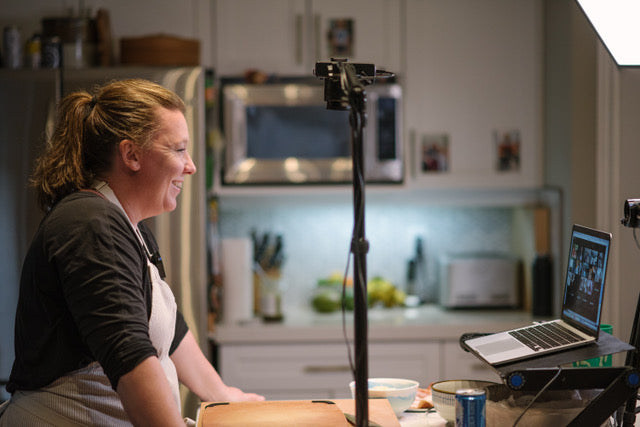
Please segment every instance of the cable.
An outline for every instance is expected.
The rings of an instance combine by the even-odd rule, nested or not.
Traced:
[[[637,228],[635,226],[633,229],[633,234],[634,240],[636,244],[636,245],[640,250],[640,243],[638,242],[638,238],[636,234],[636,232]]]
[[[351,258],[351,251],[349,251],[345,272],[343,277],[342,288],[342,323],[343,335],[344,339],[347,349],[347,355],[350,368],[353,377],[355,378],[355,368],[351,348],[351,344],[348,338],[346,324],[346,285]]]
[[[513,427],[517,425],[526,412],[528,411],[535,401],[539,398],[541,394],[545,392],[548,388],[559,376],[562,371],[562,367],[558,367],[558,371],[533,398],[514,422]]]

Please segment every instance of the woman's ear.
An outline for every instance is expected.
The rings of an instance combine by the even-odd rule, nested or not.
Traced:
[[[120,156],[125,166],[131,171],[136,172],[140,169],[140,159],[141,155],[140,148],[132,140],[126,139],[120,142],[118,147]]]

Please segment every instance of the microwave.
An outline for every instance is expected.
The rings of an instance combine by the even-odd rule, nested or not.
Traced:
[[[222,82],[220,87],[221,103],[221,127],[224,143],[221,168],[222,185],[276,185],[333,184],[348,183],[352,181],[352,145],[348,111],[328,110],[324,99],[324,84],[316,78],[261,84]],[[370,183],[402,183],[404,178],[401,110],[402,92],[400,85],[393,83],[366,85],[366,122],[363,134],[363,154],[365,180]]]

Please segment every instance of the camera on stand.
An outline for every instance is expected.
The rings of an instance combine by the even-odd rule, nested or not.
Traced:
[[[625,227],[636,228],[639,226],[640,213],[640,199],[627,199],[624,204],[624,218],[621,219],[621,222]]]
[[[340,59],[332,58],[330,62],[317,62],[314,71],[315,76],[324,80],[324,99],[327,104],[327,109],[336,110],[346,110],[350,108],[350,88],[358,86],[361,84],[369,84],[374,82],[376,75],[376,67],[372,64],[348,63],[346,59]]]

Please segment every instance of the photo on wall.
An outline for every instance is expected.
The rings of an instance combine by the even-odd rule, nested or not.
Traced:
[[[501,172],[514,171],[520,171],[520,148],[521,142],[520,135],[520,131],[516,129],[510,129],[508,130],[495,130],[494,133],[495,155],[495,166],[497,171]]]
[[[420,174],[425,174],[440,173],[448,171],[450,166],[449,149],[449,134],[441,133],[443,134],[424,134],[420,137],[415,158],[418,162],[416,169]]]
[[[341,18],[339,19],[331,19],[329,22],[329,27],[327,32],[328,50],[328,56],[338,58],[352,57],[354,54],[353,48],[354,44],[354,23],[353,19],[347,18]]]

